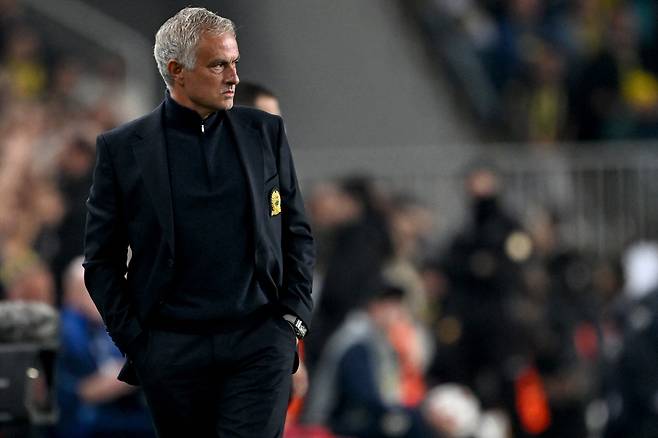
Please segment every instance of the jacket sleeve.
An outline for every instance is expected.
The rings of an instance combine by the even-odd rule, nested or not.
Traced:
[[[313,304],[311,295],[312,287],[312,276],[315,260],[315,252],[313,239],[308,221],[305,214],[304,203],[298,184],[293,162],[282,119],[278,117],[278,152],[277,156],[282,203],[282,242],[283,264],[283,286],[279,293],[280,304],[286,309],[291,311],[296,315],[310,328]]]
[[[108,332],[119,349],[125,353],[131,344],[142,332],[140,325],[134,312],[131,308],[131,302],[126,292],[126,283],[128,240],[125,223],[122,219],[122,207],[117,186],[116,175],[106,141],[103,135],[98,135],[96,149],[96,163],[93,175],[93,182],[88,199],[84,251],[85,284],[106,325]]]

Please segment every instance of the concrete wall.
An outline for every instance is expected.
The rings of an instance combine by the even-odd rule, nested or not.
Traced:
[[[445,84],[426,58],[420,37],[400,9],[401,2],[394,0],[278,0],[274,0],[208,1],[205,6],[233,19],[239,27],[239,42],[242,55],[240,75],[243,79],[257,81],[269,86],[280,96],[291,142],[295,148],[331,148],[335,146],[391,146],[468,143],[472,140],[469,129],[456,115]],[[120,19],[151,38],[163,21],[189,2],[172,0],[116,1],[86,0],[92,5]]]

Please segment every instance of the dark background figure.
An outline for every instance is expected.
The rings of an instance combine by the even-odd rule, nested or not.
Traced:
[[[442,252],[436,265],[447,283],[447,291],[441,301],[443,314],[437,325],[437,350],[434,363],[429,371],[433,382],[459,382],[472,389],[485,408],[498,407],[513,411],[513,387],[515,364],[523,354],[522,336],[511,311],[512,303],[522,293],[521,264],[530,254],[530,242],[519,222],[507,213],[500,204],[501,181],[493,167],[486,163],[477,163],[466,172],[466,187],[470,202],[470,215],[465,226]]]
[[[62,197],[64,213],[54,231],[56,249],[52,258],[51,267],[54,277],[57,302],[61,302],[63,291],[62,278],[65,270],[73,259],[79,256],[84,246],[84,235],[86,210],[85,203],[88,196],[92,173],[95,153],[93,145],[81,138],[75,138],[67,144],[60,153],[56,178],[58,189]]]
[[[541,379],[546,392],[547,406],[550,412],[551,421],[540,436],[583,436],[587,434],[585,412],[589,403],[593,400],[598,370],[596,366],[600,353],[599,325],[598,317],[601,307],[600,299],[594,293],[594,261],[560,241],[560,220],[555,213],[545,211],[539,213],[529,227],[533,240],[533,254],[531,259],[524,267],[526,298],[521,306],[523,330],[528,334],[530,358]]]
[[[625,330],[622,350],[615,367],[615,392],[611,402],[613,414],[605,433],[605,438],[640,437],[649,437],[658,436],[658,413],[655,405],[658,392],[658,380],[655,369],[658,358],[658,288],[630,309],[632,318],[641,318],[645,321],[635,321]]]
[[[235,105],[242,105],[257,108],[270,114],[281,115],[281,111],[278,99],[272,91],[265,87],[259,84],[251,82],[241,81],[236,88]]]
[[[658,376],[655,371],[658,360],[658,246],[654,243],[640,242],[630,246],[624,257],[625,286],[623,295],[613,306],[611,312],[618,330],[618,338],[613,350],[616,354],[610,355],[606,386],[606,397],[610,418],[604,434],[605,438],[636,437],[640,438],[658,436],[658,410],[655,403],[658,398]]]
[[[382,268],[392,255],[393,248],[389,232],[388,219],[383,199],[378,195],[372,180],[366,177],[357,176],[343,179],[339,184],[338,189],[343,195],[341,201],[344,214],[342,219],[332,230],[332,247],[327,251],[328,255],[315,316],[314,329],[308,341],[308,358],[311,371],[327,340],[341,323],[346,314],[356,307],[363,305],[375,291],[380,280]]]

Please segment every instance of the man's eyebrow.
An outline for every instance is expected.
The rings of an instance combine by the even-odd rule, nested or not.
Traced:
[[[214,59],[209,62],[209,65],[215,65],[226,64],[232,62],[239,62],[240,58],[240,56],[235,57],[237,58],[232,59],[222,58],[218,58]]]

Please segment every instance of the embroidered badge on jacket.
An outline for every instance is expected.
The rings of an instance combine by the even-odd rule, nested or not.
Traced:
[[[270,212],[271,216],[275,216],[281,214],[281,196],[279,190],[275,186],[270,193]]]

